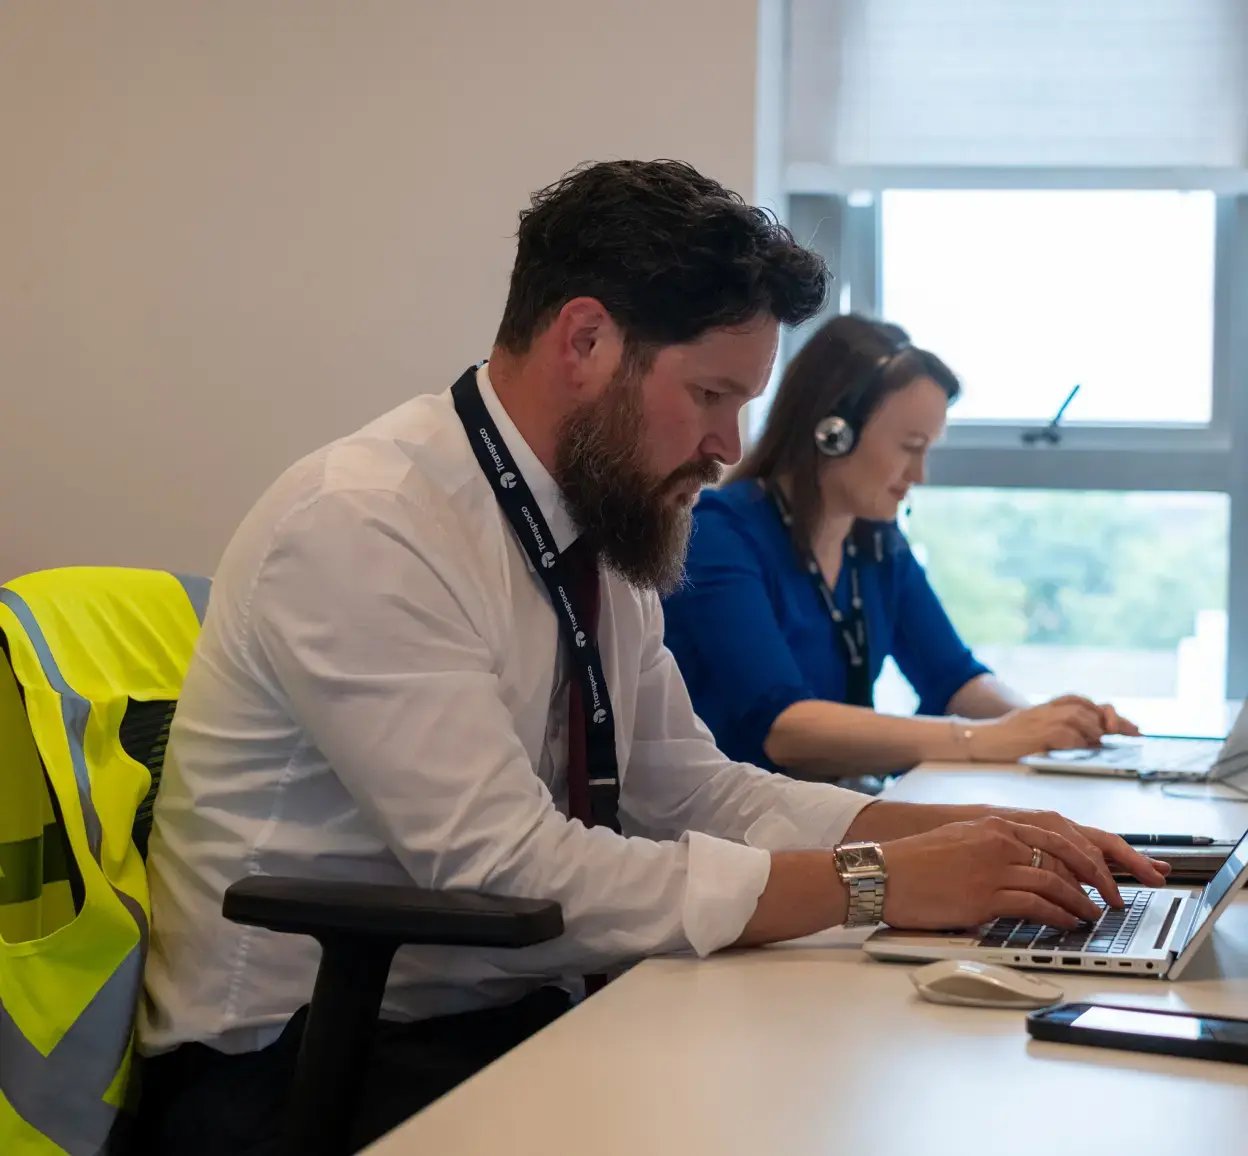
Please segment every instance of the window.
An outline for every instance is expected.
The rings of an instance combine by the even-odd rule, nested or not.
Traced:
[[[914,531],[958,625],[1003,675],[1033,697],[1074,688],[1149,702],[1189,700],[1182,717],[1191,720],[1195,693],[1180,657],[1200,648],[1210,698],[1248,696],[1248,334],[1236,321],[1248,307],[1248,195],[1166,189],[985,187],[972,189],[909,187],[847,193],[794,193],[789,200],[789,219],[832,263],[840,292],[830,311],[850,309],[895,321],[949,362],[965,384],[944,442],[932,451],[930,485],[916,495]],[[1086,547],[1054,536],[1066,525],[1096,539],[1101,521],[1117,543],[1115,560],[1141,549],[1167,561],[1166,573],[1140,560],[1141,588],[1112,583],[1101,595],[1063,568]],[[1018,539],[1012,520],[1028,520],[1036,535],[1028,556],[1017,555],[1008,581],[1000,559],[947,558],[951,537],[980,541],[979,518],[990,516],[1000,543]],[[1063,588],[1046,604],[1031,588],[1032,605],[998,601],[988,591],[1019,597],[1024,564]],[[992,577],[972,607],[952,570],[983,565]],[[1053,440],[1037,438],[1076,383],[1082,386]],[[1071,676],[1060,680],[1059,647],[1068,645]],[[1044,613],[1058,613],[1049,636],[1042,638]],[[1132,640],[1117,649],[1108,642],[1116,630]],[[1187,545],[1199,526],[1200,545]]]
[[[961,376],[966,390],[950,417],[956,422],[1050,420],[1075,384],[1082,386],[1063,421],[1207,424],[1211,419],[1214,308],[1215,199],[1212,193],[1154,190],[895,190],[882,194],[880,223],[882,315],[904,324],[917,344],[937,350]]]
[[[930,485],[915,498],[914,534],[962,627],[1004,674],[1035,696],[1073,686],[1160,702],[1156,688],[1187,694],[1186,656],[1199,646],[1210,689],[1248,697],[1248,326],[1248,106],[1242,80],[1248,61],[1248,6],[1241,0],[1119,0],[1005,4],[992,0],[936,4],[923,0],[788,0],[779,67],[759,76],[784,80],[759,109],[760,163],[773,159],[793,233],[823,253],[837,279],[829,312],[854,311],[895,321],[948,362],[965,383],[945,440],[931,455]],[[1091,547],[1061,534],[1082,522],[1091,541],[1103,532],[1119,543],[1100,578],[1112,595],[1068,568]],[[1146,540],[1132,584],[1112,569]],[[1062,646],[1084,676],[1065,679],[1055,661]],[[787,337],[781,356],[791,357],[815,325]],[[970,568],[990,584],[971,600]],[[1056,428],[1048,425],[1076,385],[1080,387]],[[750,417],[756,431],[769,402],[765,396]],[[1060,587],[1043,598],[1037,586],[1046,576]],[[991,551],[971,563],[969,546]]]
[[[1007,682],[1037,702],[1073,690],[1112,699],[1159,730],[1172,717],[1183,719],[1183,730],[1201,725],[1212,734],[1221,727],[1227,635],[1227,572],[1229,501],[1222,494],[926,487],[914,493],[906,532],[953,621],[975,653]]]

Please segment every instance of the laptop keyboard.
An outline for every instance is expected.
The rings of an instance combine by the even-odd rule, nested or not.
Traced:
[[[1142,919],[1153,891],[1144,889],[1120,888],[1125,907],[1119,910],[1109,909],[1098,893],[1086,888],[1092,901],[1101,909],[1101,917],[1094,923],[1082,923],[1074,930],[1027,922],[1011,917],[1001,917],[989,925],[976,945],[981,947],[1062,951],[1080,951],[1097,954],[1121,954],[1125,952]]]
[[[1145,743],[1110,744],[1089,750],[1088,759],[1103,764],[1131,769],[1179,772],[1207,770],[1217,758],[1221,747],[1221,743],[1190,740],[1169,741],[1150,737]]]

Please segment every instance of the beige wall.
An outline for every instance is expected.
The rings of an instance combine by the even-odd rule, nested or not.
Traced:
[[[528,193],[584,158],[679,155],[748,194],[753,184],[756,0],[288,0],[110,0],[109,4],[8,0],[0,16],[0,579],[37,567],[83,562],[152,565],[210,572],[230,532],[259,491],[293,458],[418,392],[443,388],[467,362],[487,351],[503,298],[516,216]]]

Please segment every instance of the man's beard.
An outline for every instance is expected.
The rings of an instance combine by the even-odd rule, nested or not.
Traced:
[[[645,424],[641,406],[639,375],[622,369],[597,401],[584,403],[565,418],[559,432],[554,473],[569,515],[609,568],[634,585],[667,595],[681,584],[692,521],[690,507],[670,500],[672,495],[693,480],[705,484],[717,481],[722,471],[718,462],[709,458],[687,463],[658,481],[647,474],[644,464]]]

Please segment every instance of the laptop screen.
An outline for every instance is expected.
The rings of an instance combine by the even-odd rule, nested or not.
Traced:
[[[1248,834],[1244,835],[1231,852],[1223,865],[1197,898],[1197,910],[1189,928],[1187,940],[1169,973],[1170,978],[1176,978],[1193,956],[1208,933],[1212,921],[1231,900],[1248,875]]]
[[[1244,701],[1214,765],[1210,777],[1215,780],[1232,777],[1248,768],[1248,701]]]
[[[1191,935],[1195,935],[1199,928],[1210,916],[1219,903],[1235,889],[1240,877],[1248,867],[1248,835],[1245,835],[1231,852],[1220,869],[1204,888],[1199,898],[1197,911],[1191,926]]]

